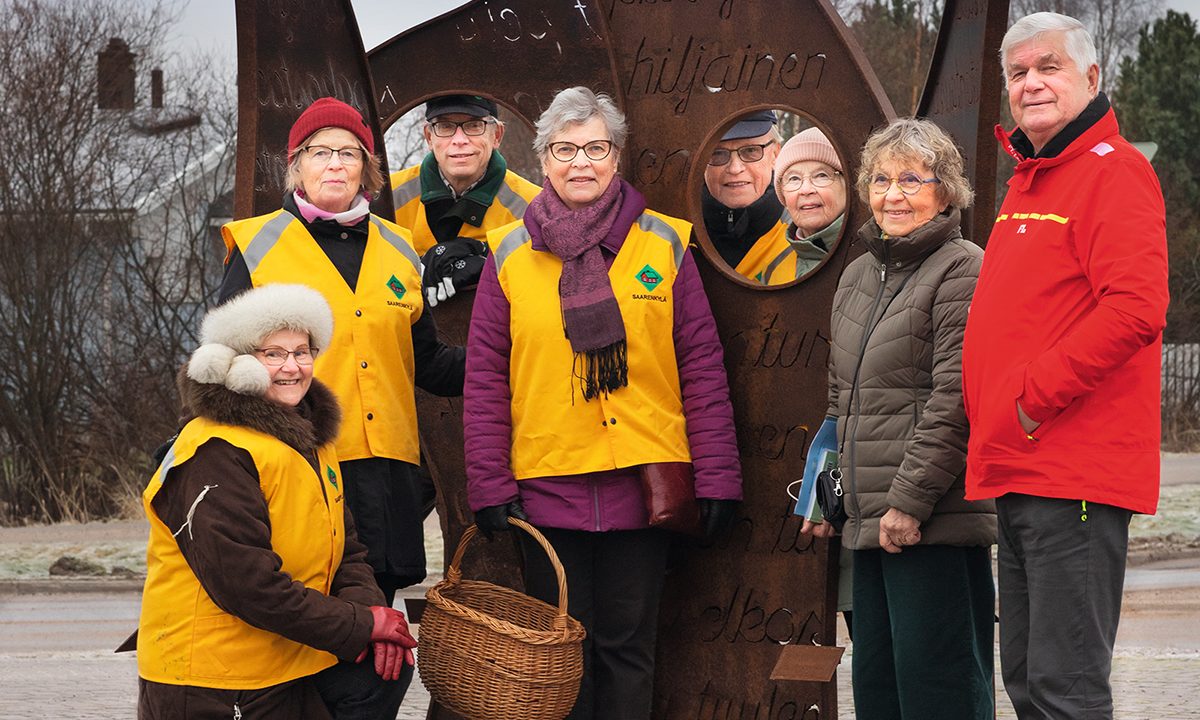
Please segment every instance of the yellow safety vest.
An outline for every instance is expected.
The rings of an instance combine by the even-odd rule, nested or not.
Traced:
[[[419,454],[414,389],[414,366],[412,326],[423,313],[420,262],[406,231],[372,214],[366,247],[356,286],[353,291],[300,221],[287,211],[281,210],[271,214],[229,223],[221,229],[228,249],[236,244],[245,260],[254,287],[269,283],[303,283],[321,292],[333,310],[334,333],[330,348],[320,348],[313,374],[334,391],[344,415],[336,445],[342,461],[374,457],[387,458],[418,464]]]
[[[396,224],[411,232],[415,249],[422,257],[437,241],[428,223],[424,206],[421,202],[420,164],[393,173],[390,179],[396,216]],[[477,226],[464,221],[458,235],[484,241],[488,233],[522,218],[529,203],[541,188],[511,171],[507,171],[493,202]]]
[[[654,462],[690,461],[674,343],[674,283],[685,254],[691,227],[690,223],[646,210],[633,225],[608,273],[628,337],[628,386],[585,402],[573,373],[574,355],[564,334],[558,285],[563,262],[551,252],[532,250],[528,230],[520,222],[491,234],[500,286],[510,302],[512,443],[511,464],[516,479],[596,472]]]
[[[281,440],[259,431],[197,417],[184,427],[143,493],[143,506],[151,527],[147,551],[147,577],[142,598],[137,651],[139,675],[146,680],[168,684],[227,689],[257,689],[308,676],[336,664],[336,656],[255,627],[219,608],[206,592],[182,555],[173,532],[188,532],[190,528],[167,528],[155,513],[151,502],[168,478],[171,469],[189,460],[204,443],[216,437],[248,452],[254,461],[271,523],[271,548],[281,559],[281,571],[314,590],[329,595],[332,580],[342,560],[344,545],[344,511],[341,476],[336,453],[329,444],[317,451],[319,476],[305,457]],[[213,491],[220,487],[220,479],[214,477]]]
[[[759,238],[739,263],[735,270],[744,277],[761,282],[764,272],[771,261],[790,247],[787,238],[787,228],[790,221],[790,216],[785,209],[783,216],[768,232]]]

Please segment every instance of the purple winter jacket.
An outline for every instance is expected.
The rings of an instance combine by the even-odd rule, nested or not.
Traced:
[[[648,527],[637,466],[593,473],[515,480],[510,465],[512,427],[509,379],[511,346],[509,301],[500,287],[493,257],[488,257],[477,289],[467,344],[467,369],[464,390],[464,421],[468,498],[472,511],[520,499],[533,525],[589,531],[629,530]],[[688,440],[694,469],[697,498],[742,499],[742,479],[723,355],[714,320],[691,252],[685,255],[674,285],[674,339]],[[631,227],[645,208],[645,197],[625,182],[622,205],[612,233],[600,244],[606,261],[611,265]],[[534,251],[549,252],[532,224],[528,224]],[[643,328],[625,326],[628,342],[637,342]]]

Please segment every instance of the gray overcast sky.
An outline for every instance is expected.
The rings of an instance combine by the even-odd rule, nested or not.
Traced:
[[[199,49],[216,51],[233,66],[236,56],[235,17],[233,0],[189,0],[184,8],[182,18],[175,31],[173,40],[181,51],[187,52]],[[464,0],[352,0],[365,48],[369,49],[405,30],[460,5],[466,4]]]
[[[199,49],[216,51],[233,67],[236,55],[234,0],[188,0],[173,39],[181,51],[188,52]],[[466,0],[352,0],[365,48],[370,49],[398,33],[458,6],[466,4]],[[1200,20],[1200,0],[1164,0],[1165,7],[1190,13],[1193,19]]]

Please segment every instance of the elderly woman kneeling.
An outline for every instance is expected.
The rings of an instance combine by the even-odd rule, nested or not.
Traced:
[[[394,718],[413,674],[412,640],[403,614],[386,605],[344,502],[344,486],[334,446],[341,415],[333,393],[313,377],[313,359],[333,336],[333,314],[320,293],[305,286],[271,284],[245,292],[207,315],[201,331],[202,342],[179,377],[185,411],[192,416],[173,443],[142,496],[151,531],[137,647],[139,678],[138,718]],[[361,663],[372,652],[374,663]]]
[[[547,180],[519,222],[488,234],[493,249],[478,286],[469,334],[464,412],[469,503],[484,531],[506,529],[508,516],[527,517],[552,543],[567,571],[570,613],[585,625],[584,678],[572,718],[649,718],[652,699],[657,612],[665,573],[669,533],[649,526],[639,476],[663,471],[692,472],[702,519],[710,535],[730,520],[741,494],[741,475],[721,345],[694,260],[687,249],[691,224],[647,210],[644,197],[617,175],[619,154],[627,133],[623,116],[608,97],[578,86],[559,93],[538,121],[534,149],[541,155]],[[525,590],[550,603],[558,597],[555,575],[540,548],[526,541]]]
[[[831,322],[830,415],[836,416],[848,518],[842,531],[843,546],[853,549],[853,688],[858,717],[915,720],[981,720],[993,718],[993,587],[989,548],[996,540],[994,504],[964,500],[964,477],[968,432],[961,392],[961,350],[967,311],[981,263],[982,250],[962,237],[959,214],[973,199],[959,152],[948,135],[929,121],[900,118],[871,136],[863,149],[858,179],[859,194],[874,213],[858,233],[869,252],[847,265],[837,288]],[[825,522],[814,530],[823,536],[833,532]]]

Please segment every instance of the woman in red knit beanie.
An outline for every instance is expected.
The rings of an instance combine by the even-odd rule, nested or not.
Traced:
[[[422,499],[416,473],[419,461],[414,385],[440,396],[459,396],[463,390],[464,350],[440,343],[432,315],[424,311],[420,262],[408,231],[370,212],[369,202],[385,185],[373,131],[357,109],[336,98],[318,98],[299,115],[289,134],[284,197],[279,211],[226,224],[222,231],[229,255],[218,301],[223,302],[242,291],[270,282],[303,283],[321,292],[335,313],[333,341],[316,357],[315,376],[335,392],[344,416],[335,446],[344,476],[344,493],[377,580],[390,606],[396,590],[421,581],[425,576]]]

